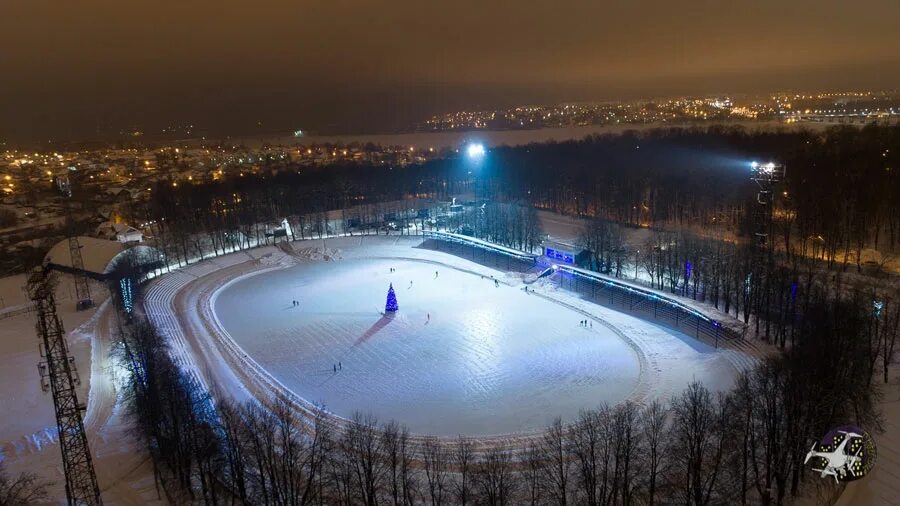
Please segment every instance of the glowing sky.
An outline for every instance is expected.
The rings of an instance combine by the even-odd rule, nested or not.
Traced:
[[[629,0],[540,1],[398,0],[114,1],[2,0],[0,12],[0,136],[53,135],[82,136],[131,123],[141,127],[189,121],[210,129],[263,130],[300,127],[322,130],[392,129],[432,113],[526,102],[599,99],[680,93],[763,92],[782,89],[895,88],[900,80],[900,3],[896,0],[777,0],[725,1]]]

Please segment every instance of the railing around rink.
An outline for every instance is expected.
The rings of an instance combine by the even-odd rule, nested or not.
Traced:
[[[597,303],[682,332],[714,345],[718,349],[720,339],[741,339],[741,334],[732,329],[722,326],[720,322],[709,317],[697,310],[661,294],[607,278],[594,272],[566,265],[554,265],[553,268],[558,272],[560,287],[590,296]]]
[[[497,245],[475,238],[446,232],[426,231],[423,246],[460,256],[489,266],[511,268],[515,266],[525,270],[537,268],[554,268],[561,287],[588,296],[596,303],[687,334],[718,348],[720,339],[742,339],[741,333],[727,327],[699,311],[662,294],[608,278],[595,272],[568,265],[547,264],[544,257]]]
[[[527,270],[532,268],[536,265],[538,256],[471,237],[453,233],[434,231],[423,231],[424,240],[421,246],[449,253],[489,266],[502,267],[508,270],[515,268],[522,270]]]

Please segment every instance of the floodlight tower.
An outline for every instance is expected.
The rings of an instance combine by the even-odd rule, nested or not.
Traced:
[[[42,390],[52,392],[58,431],[59,445],[61,451],[67,498],[69,506],[89,506],[102,504],[98,485],[82,417],[85,406],[79,402],[75,388],[80,382],[73,358],[69,352],[62,323],[57,315],[53,287],[46,267],[36,267],[28,277],[28,293],[34,304],[36,315],[36,328],[40,343],[41,353],[45,361],[38,364]]]
[[[774,196],[773,189],[785,177],[785,169],[783,165],[772,162],[765,163],[751,162],[751,178],[758,186],[757,201],[754,211],[754,223],[756,243],[761,250],[768,246],[771,229]]]

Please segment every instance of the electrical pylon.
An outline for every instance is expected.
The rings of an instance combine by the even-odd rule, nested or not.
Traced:
[[[38,366],[40,372],[42,390],[52,392],[65,478],[65,487],[69,506],[90,506],[102,504],[82,417],[85,406],[79,402],[75,388],[80,382],[73,358],[69,353],[63,326],[57,314],[54,294],[49,271],[42,267],[37,267],[30,274],[28,280],[28,291],[36,312],[36,328],[43,360]]]

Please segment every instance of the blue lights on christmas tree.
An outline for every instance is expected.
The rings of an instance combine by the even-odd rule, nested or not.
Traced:
[[[395,292],[391,284],[390,283],[387,295],[386,305],[385,308],[385,312],[395,312],[399,309]]]

